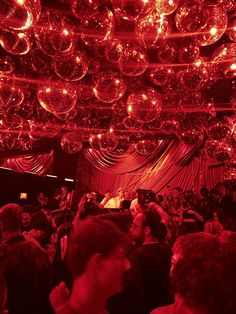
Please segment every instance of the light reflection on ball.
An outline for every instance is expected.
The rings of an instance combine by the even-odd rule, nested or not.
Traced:
[[[71,132],[64,134],[61,139],[61,146],[62,150],[70,154],[77,153],[82,149],[83,145],[83,143],[79,133],[74,132]]]
[[[111,103],[116,101],[123,97],[125,93],[126,89],[126,85],[123,79],[119,74],[119,73],[111,71],[106,71],[108,72],[99,72],[96,77],[94,81],[94,85],[93,90],[95,96],[100,100],[104,102]]]
[[[145,123],[153,121],[158,117],[161,111],[162,105],[162,98],[161,96],[155,89],[151,88],[146,88],[139,91],[133,93],[128,96],[127,103],[127,111],[130,117],[136,119],[137,119],[137,121]]]

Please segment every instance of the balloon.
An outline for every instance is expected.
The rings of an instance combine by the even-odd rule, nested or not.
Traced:
[[[180,0],[171,0],[173,1],[165,0],[156,0],[156,9],[159,14],[169,15],[173,13],[177,8],[179,4]]]
[[[209,8],[210,14],[209,13],[209,18],[207,24],[202,31],[202,34],[196,36],[196,40],[199,45],[202,46],[207,46],[212,44],[219,40],[222,36],[226,30],[228,21],[228,18],[226,10],[222,7],[218,6],[216,7]]]
[[[123,154],[127,153],[130,147],[128,140],[124,138],[119,138],[117,145],[112,151],[113,153],[118,154]]]
[[[157,57],[161,64],[162,63],[172,63],[176,56],[176,51],[177,47],[175,43],[172,41],[169,40],[164,42],[158,47],[157,48]]]
[[[153,153],[157,148],[158,147],[158,143],[156,141],[145,139],[147,140],[142,140],[138,142],[135,146],[136,151],[140,154],[143,155],[149,155]]]
[[[227,161],[231,159],[233,155],[233,149],[231,143],[228,139],[223,139],[225,140],[218,141],[216,146],[213,152],[213,157],[219,162],[223,162]]]
[[[56,74],[61,78],[67,81],[77,81],[84,77],[86,74],[88,70],[88,64],[86,55],[82,52],[77,50],[71,55],[63,57],[65,58],[58,57],[54,60],[53,65]]]
[[[218,47],[214,52],[211,59],[213,75],[217,76],[219,78],[234,78],[236,75],[236,43],[227,43]]]
[[[177,134],[181,142],[187,145],[193,145],[200,144],[202,141],[204,137],[204,131],[200,129],[196,128],[189,128],[187,129],[183,129],[179,131],[177,131]]]
[[[24,31],[34,26],[37,22],[40,16],[41,8],[41,4],[40,0],[25,0],[21,1],[17,0],[1,0],[0,13],[0,25],[3,29],[11,31]]]
[[[55,113],[55,117],[60,120],[63,121],[69,121],[74,119],[77,115],[78,111],[76,107],[73,108],[73,109],[66,113]]]
[[[116,147],[118,143],[118,139],[113,135],[110,133],[98,133],[100,134],[92,135],[89,139],[89,141],[90,145],[93,149],[105,151],[109,152],[113,151]]]
[[[175,21],[177,29],[181,32],[199,32],[203,30],[206,26],[209,18],[210,12],[204,7],[200,5],[189,5],[185,4],[187,5],[182,5],[177,9],[175,17]]]
[[[94,128],[98,128],[100,125],[100,120],[97,119],[92,117],[90,118],[91,117],[87,117],[83,118],[80,122],[80,125],[85,128],[90,128],[88,129]]]
[[[61,146],[62,150],[70,154],[77,153],[82,149],[83,145],[83,143],[79,133],[74,132],[71,132],[64,134],[61,139]]]
[[[144,48],[137,44],[132,43],[128,43],[126,48],[127,50],[125,58],[119,63],[119,67],[122,73],[127,76],[130,77],[135,77],[140,75],[144,73],[146,70],[148,66],[148,58],[146,52]]]
[[[97,0],[72,0],[70,4],[72,13],[79,19],[93,15],[97,11],[99,3],[99,1]]]
[[[208,125],[205,130],[206,130],[207,135],[212,139],[215,140],[220,140],[228,137],[232,135],[233,130],[233,126],[228,122],[225,120],[221,120],[214,118],[210,121],[209,121]]]
[[[179,121],[176,115],[175,114],[167,113],[168,114],[164,114],[162,118],[161,116],[161,123],[160,127],[162,131],[166,134],[172,134],[176,132],[179,129],[180,125]]]
[[[44,109],[50,112],[55,114],[66,113],[73,109],[75,107],[77,100],[77,94],[75,90],[70,86],[63,83],[61,85],[60,83],[54,84],[46,81],[44,85],[39,87],[37,91],[37,97],[40,104]]]
[[[48,76],[51,70],[51,61],[50,57],[44,54],[41,50],[37,49],[31,49],[27,55],[22,56],[20,61],[22,66],[24,69],[24,71],[28,73],[29,72],[33,74],[31,75],[44,76]]]
[[[157,86],[164,88],[168,88],[171,81],[175,79],[175,72],[173,67],[172,66],[168,66],[156,65],[155,67],[148,71],[148,77],[151,82]]]
[[[140,0],[112,0],[112,4],[116,14],[122,18],[126,20],[133,21],[137,19],[140,15],[146,15],[150,12],[152,11],[155,6],[155,0],[144,0],[146,1]]]
[[[122,121],[127,115],[126,104],[127,101],[124,96],[123,98],[122,98],[116,102],[112,103],[112,108],[113,116],[116,117],[120,117]]]
[[[136,129],[141,129],[143,125],[143,123],[141,123],[134,119],[129,117],[126,117],[123,121],[124,126],[128,129],[134,129],[138,130]]]
[[[166,111],[174,109],[177,109],[178,105],[181,104],[182,99],[180,93],[177,91],[170,90],[163,94],[163,109],[167,110]]]
[[[213,158],[213,154],[218,142],[217,140],[207,139],[206,143],[205,141],[204,149],[208,155],[209,157]]]
[[[214,6],[212,7],[219,5],[221,5],[223,1],[224,0],[199,0],[199,3],[206,6]]]
[[[14,86],[6,84],[7,83],[1,82],[0,83],[0,106],[7,108],[19,106],[23,101],[24,99],[24,93],[18,88]]]
[[[208,82],[209,76],[208,68],[204,65],[204,63],[200,61],[199,63],[197,62],[193,65],[186,66],[178,70],[176,76],[177,74],[177,79],[181,87],[187,90],[201,90],[206,84]]]
[[[236,169],[234,168],[232,168],[225,172],[223,176],[221,181],[222,181],[225,186],[231,190],[235,190],[236,188]]]
[[[236,1],[234,0],[222,0],[222,3],[224,7],[227,11],[234,11],[236,8]]]
[[[229,39],[235,42],[236,42],[236,14],[234,14],[230,16],[229,19],[228,27],[226,33],[228,35]]]
[[[113,12],[106,8],[99,11],[88,17],[84,18],[81,22],[81,38],[86,45],[93,45],[111,40],[114,36],[115,22]]]
[[[136,21],[135,32],[138,40],[141,45],[148,48],[155,47],[155,48],[162,43],[164,39],[168,36],[168,33],[170,33],[170,28],[168,22],[168,20],[162,15],[157,14],[156,12],[152,12],[151,14],[139,19]]]
[[[161,111],[162,105],[162,100],[161,96],[155,89],[147,87],[147,88],[141,90],[133,93],[128,96],[127,103],[127,111],[130,117],[136,119],[138,122],[145,123],[153,121],[158,117]]]
[[[108,42],[108,43],[105,47],[104,51],[106,59],[110,62],[113,63],[118,63],[124,60],[126,53],[126,48],[125,44],[121,41],[117,39],[115,39],[111,42]]]
[[[88,72],[86,73],[91,74],[97,74],[100,69],[101,65],[99,60],[96,58],[89,56],[88,61]]]
[[[179,103],[179,107],[182,108],[186,109],[192,111],[190,110],[196,111],[201,108],[202,103],[203,105],[204,99],[202,92],[198,91],[193,91],[189,92],[189,91],[187,92],[183,92],[182,95],[181,99]]]
[[[31,47],[31,42],[29,37],[24,33],[18,33],[8,32],[4,31],[6,32],[1,32],[0,37],[0,43],[3,49],[10,53],[14,55],[24,55],[28,53],[30,51]]]
[[[72,28],[67,21],[65,16],[63,14],[53,11],[47,10],[42,14],[39,22],[38,23],[36,28],[34,28],[35,39],[38,46],[45,54],[52,57],[69,54],[74,50],[76,44],[77,38]]]
[[[200,53],[200,48],[192,38],[188,38],[181,41],[179,46],[178,49],[177,56],[178,54],[178,59],[181,63],[185,64],[186,63],[192,63],[198,59],[199,59]]]
[[[2,55],[2,57],[0,54],[0,74],[8,74],[12,72],[13,72],[15,66],[14,61],[10,56],[6,55]]]
[[[126,91],[126,85],[122,77],[119,73],[111,71],[106,71],[108,72],[99,72],[96,77],[94,81],[93,88],[94,95],[100,100],[107,103],[111,103],[116,101],[123,97]]]

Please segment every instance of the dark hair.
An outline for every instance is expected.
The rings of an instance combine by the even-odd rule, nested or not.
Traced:
[[[202,187],[200,190],[200,195],[203,197],[208,197],[209,193],[209,191],[206,187]]]
[[[173,248],[172,250],[174,254],[179,254],[184,258],[199,251],[200,250],[207,254],[208,250],[210,251],[217,247],[219,243],[219,242],[213,235],[203,232],[197,232],[195,233],[190,233],[179,237],[174,244]]]
[[[97,217],[90,217],[83,221],[82,221],[75,226],[69,238],[66,258],[66,262],[68,270],[73,280],[81,274],[84,270],[89,259],[96,253],[100,253],[104,256],[109,256],[109,255],[113,249],[120,245],[124,245],[126,242],[124,234],[111,222],[106,220],[103,220]]]
[[[143,212],[142,228],[148,227],[150,228],[150,232],[153,237],[159,240],[158,238],[160,235],[160,229],[159,231],[161,221],[161,217],[156,211],[152,210],[147,210]]]
[[[22,225],[22,208],[17,204],[13,203],[9,203],[9,204],[3,206],[0,210],[0,220],[2,223],[2,231],[8,231],[12,232],[20,230]]]
[[[54,197],[62,194],[61,189],[57,188],[57,190],[56,188],[53,194]]]
[[[199,249],[197,253],[190,255],[179,261],[173,270],[172,275],[172,285],[174,292],[179,294],[184,300],[187,306],[198,311],[196,313],[215,314],[220,314],[224,313],[231,314],[236,313],[236,301],[235,297],[236,285],[236,270],[235,266],[236,260],[236,255],[228,252],[228,250],[224,249],[220,246],[213,248],[207,252]]]
[[[41,245],[44,246],[49,242],[51,234],[53,233],[53,229],[51,224],[48,220],[46,216],[43,212],[37,212],[31,216],[30,225],[30,229],[34,229],[43,231],[44,233],[44,235],[40,241]]]
[[[27,213],[32,214],[36,212],[38,210],[35,208],[36,207],[30,204],[26,204],[22,206],[22,213]]]
[[[109,213],[107,214],[103,214],[99,216],[102,220],[103,219],[113,222],[122,232],[129,233],[130,227],[131,227],[133,218],[131,214],[129,213]]]

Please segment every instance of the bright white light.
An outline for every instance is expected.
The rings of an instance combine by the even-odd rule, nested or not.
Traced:
[[[212,35],[216,35],[217,31],[218,31],[216,27],[212,27],[210,30],[210,34]]]
[[[74,182],[74,179],[67,178],[63,179],[68,182]]]

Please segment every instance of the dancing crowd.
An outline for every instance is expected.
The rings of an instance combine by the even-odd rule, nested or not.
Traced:
[[[179,187],[166,186],[161,194],[148,190],[137,190],[134,194],[123,188],[118,189],[114,195],[109,189],[103,194],[91,191],[83,195],[75,209],[72,205],[72,193],[65,185],[56,190],[50,198],[43,192],[38,194],[33,204],[7,204],[0,208],[1,239],[0,244],[0,313],[19,314],[49,314],[53,313],[64,314],[149,314],[236,314],[236,191],[228,191],[223,185],[219,185],[210,191],[203,186],[198,196],[191,190],[184,191]]]

